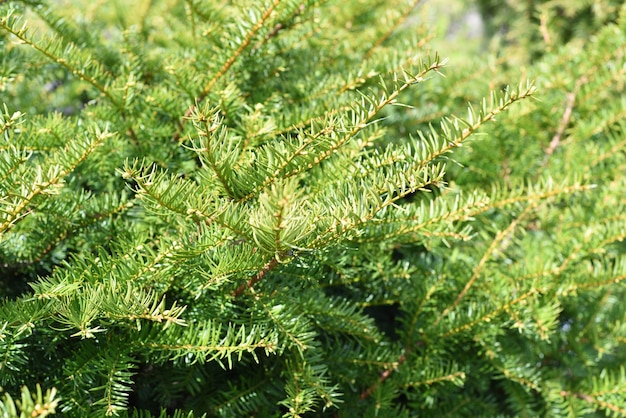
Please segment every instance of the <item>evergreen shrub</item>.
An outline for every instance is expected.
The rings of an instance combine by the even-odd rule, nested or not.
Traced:
[[[0,1],[0,357],[0,416],[264,417],[626,416],[626,308],[624,302],[626,215],[625,100],[626,7],[611,1],[574,2],[577,34],[563,33],[562,2],[528,2],[524,17],[512,6],[489,23],[499,27],[483,45],[461,51],[445,39],[430,8],[416,0],[182,0],[110,1]]]

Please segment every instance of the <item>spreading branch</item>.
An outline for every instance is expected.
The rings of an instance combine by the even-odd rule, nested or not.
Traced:
[[[274,0],[270,6],[264,11],[259,20],[246,35],[243,41],[231,56],[226,61],[218,71],[205,86],[195,100],[196,104],[189,106],[179,124],[179,128],[175,133],[173,138],[174,142],[179,140],[183,130],[185,122],[193,112],[198,103],[202,102],[210,92],[214,86],[228,71],[249,45],[260,29],[261,29],[281,0]]]

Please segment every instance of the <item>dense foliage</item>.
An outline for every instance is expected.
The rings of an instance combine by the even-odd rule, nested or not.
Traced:
[[[626,416],[626,315],[625,298],[626,177],[625,96],[626,7],[614,1],[560,1],[510,2],[495,12],[490,1],[477,2],[487,21],[487,37],[471,44],[448,38],[438,11],[414,0],[280,0],[236,1],[180,0],[108,2],[24,0],[0,2],[0,318],[0,416],[134,416],[138,417],[249,416]]]

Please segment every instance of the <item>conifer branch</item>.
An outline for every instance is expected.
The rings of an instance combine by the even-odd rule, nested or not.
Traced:
[[[358,75],[354,78],[345,82],[339,86],[335,84],[329,86],[321,90],[302,99],[303,100],[312,101],[326,95],[338,96],[349,91],[354,91],[377,78],[381,78],[381,73],[377,71],[370,71],[364,75]],[[309,117],[304,120],[286,127],[276,132],[278,134],[283,134],[294,131],[297,131],[311,125],[314,121],[323,121],[325,118],[332,119],[335,115],[342,114],[354,107],[349,102],[340,106],[335,106],[325,110],[324,114]],[[411,57],[401,62],[403,63],[388,72],[393,74],[402,72],[404,68],[409,67],[415,64],[415,57]],[[295,100],[294,103],[300,103],[301,100]],[[442,61],[442,65],[446,64]]]
[[[492,311],[485,314],[475,320],[450,330],[440,335],[440,338],[444,339],[456,334],[468,330],[481,323],[487,323],[494,319],[500,314],[510,309],[510,308],[523,303],[531,297],[541,293],[543,289],[533,288],[514,299],[498,307]]]
[[[540,23],[539,28],[546,46],[547,51],[552,49],[552,42],[548,27],[547,28],[548,20],[548,14],[545,10],[541,12],[540,17]]]
[[[191,15],[195,18],[196,16],[201,18],[202,21],[207,22],[211,21],[214,17],[210,15],[207,14],[199,8],[194,0],[185,0],[185,2],[189,10],[189,12],[187,12],[187,15]]]
[[[102,404],[105,408],[105,416],[109,416],[118,415],[118,412],[126,410],[128,399],[128,395],[131,390],[132,378],[134,374],[131,370],[131,358],[119,357],[111,360],[108,365],[106,374],[105,383],[101,388],[94,388],[91,390],[104,389],[104,398],[94,403],[96,405]]]
[[[27,215],[24,211],[38,195],[49,193],[53,193],[53,189],[60,187],[63,179],[91,154],[94,150],[106,140],[114,135],[105,131],[103,132],[96,132],[97,137],[82,150],[72,149],[73,143],[68,144],[65,151],[71,157],[76,158],[65,163],[57,164],[51,167],[48,173],[45,174],[38,168],[34,182],[29,189],[24,190],[22,195],[15,196],[15,201],[7,204],[7,208],[2,210],[5,212],[4,221],[0,225],[0,235],[11,228],[18,220]],[[78,152],[82,153],[78,155],[72,155],[72,153],[76,154]],[[61,157],[65,158],[68,156],[64,155]]]
[[[418,190],[422,190],[429,186],[440,186],[443,176],[443,169],[440,165],[439,167],[434,167],[429,171],[422,173],[422,177],[406,185],[404,189],[399,190],[388,193],[384,200],[378,195],[375,196],[375,203],[370,205],[369,211],[363,214],[357,219],[352,216],[350,221],[332,224],[325,230],[318,233],[318,235],[309,245],[313,247],[321,246],[325,245],[354,230],[361,226],[365,226],[369,222],[373,220],[377,213],[394,204],[408,195]]]
[[[604,280],[600,281],[589,281],[589,282],[570,285],[568,288],[563,291],[563,295],[575,294],[578,290],[599,288],[603,288],[609,285],[614,284],[619,284],[622,282],[626,281],[626,274],[622,274],[610,277],[609,277]]]
[[[574,397],[582,400],[590,404],[596,405],[603,409],[611,411],[619,414],[626,417],[626,408],[623,408],[618,405],[607,402],[597,398],[591,395],[579,392],[561,391],[560,394],[563,397]]]
[[[21,399],[16,401],[11,396],[9,393],[3,393],[0,399],[0,412],[7,417],[45,417],[56,413],[56,409],[59,405],[60,400],[57,396],[57,388],[48,389],[44,394],[39,382],[36,386],[36,392],[31,392],[26,385],[21,388]]]
[[[41,249],[35,257],[15,263],[23,267],[33,265],[42,261],[44,257],[62,242],[67,240],[73,236],[77,235],[83,230],[93,225],[97,222],[103,219],[111,217],[122,212],[132,206],[129,202],[122,202],[118,205],[111,208],[105,212],[94,213],[74,224],[72,228],[69,228],[57,235],[54,240],[50,241],[45,248]]]
[[[197,39],[197,29],[195,19],[196,14],[198,13],[197,9],[194,5],[192,0],[185,0],[185,11],[186,15],[191,27],[191,31],[194,41],[198,40]]]
[[[580,192],[588,191],[597,187],[593,184],[582,185],[577,183],[572,185],[557,187],[553,187],[549,184],[553,182],[549,178],[549,183],[547,189],[535,192],[529,189],[527,193],[514,194],[511,196],[499,199],[492,198],[488,205],[477,207],[474,211],[470,211],[467,215],[472,217],[491,209],[502,208],[514,204],[518,204],[527,202],[532,204],[541,201],[548,200],[562,194],[570,194]]]
[[[55,53],[53,47],[57,46],[53,41],[46,45],[41,45],[36,41],[27,36],[27,30],[25,24],[20,30],[16,27],[18,19],[11,20],[11,11],[4,17],[0,18],[0,27],[17,37],[23,43],[30,46],[50,60],[64,68],[82,80],[88,83],[98,90],[112,105],[118,109],[123,120],[128,120],[124,110],[124,100],[118,101],[104,84],[97,80],[95,76],[89,74],[86,69],[93,67],[109,76],[111,76],[100,63],[96,62],[94,58],[90,56],[82,63],[76,63],[72,61],[75,57],[73,55],[77,49],[76,46],[70,44],[66,49],[65,53],[66,57]],[[138,138],[133,128],[129,127],[127,132],[133,143],[138,145]],[[58,22],[52,22],[45,19],[48,24],[52,26],[55,30],[60,30],[57,26]],[[69,31],[69,29],[64,27],[64,30]],[[126,95],[127,86],[125,88]]]
[[[280,22],[274,26],[272,30],[265,35],[264,39],[260,41],[255,45],[254,49],[260,48],[260,46],[279,34],[279,32],[288,28],[288,24]],[[293,11],[291,17],[290,15],[289,21],[292,21],[303,13],[306,9],[306,3],[303,2]]]
[[[553,154],[553,153],[560,144],[562,136],[569,123],[571,117],[575,102],[575,93],[571,92],[566,95],[566,107],[556,132],[551,141],[548,147],[545,152],[547,158],[548,157]]]
[[[199,362],[218,361],[223,367],[227,367],[221,362],[226,359],[228,367],[232,368],[232,356],[240,357],[244,352],[256,357],[255,351],[262,350],[267,354],[277,352],[277,342],[273,331],[266,331],[255,325],[251,327],[228,325],[224,331],[223,326],[214,321],[196,322],[195,328],[185,327],[172,327],[167,330],[157,329],[147,330],[156,338],[137,341],[138,347],[145,347],[169,357],[169,353],[174,353],[174,358],[181,357],[189,357]]]
[[[416,327],[417,322],[419,318],[423,311],[426,304],[430,299],[433,294],[437,291],[446,279],[446,275],[441,275],[437,281],[430,286],[422,298],[417,308],[413,312],[412,316],[408,330],[407,337],[405,340],[405,350],[410,352],[413,348],[414,340],[414,335]]]
[[[370,397],[376,389],[386,381],[406,360],[406,354],[402,354],[398,359],[394,368],[387,369],[381,373],[379,379],[373,384],[360,394],[360,399],[364,400]]]
[[[444,382],[457,382],[462,381],[466,378],[466,373],[461,371],[457,371],[443,376],[438,376],[430,379],[426,379],[422,381],[412,382],[402,385],[405,387],[415,387],[425,385],[430,386],[437,383]]]
[[[487,111],[485,104],[478,114],[474,113],[470,106],[469,121],[457,119],[458,123],[468,126],[461,130],[457,124],[442,122],[442,129],[446,137],[446,141],[442,146],[429,148],[425,154],[411,158],[418,161],[416,170],[423,178],[421,182],[402,179],[402,183],[407,185],[403,190],[389,194],[385,201],[373,206],[372,211],[358,222],[354,222],[349,225],[342,225],[341,232],[336,234],[332,234],[332,227],[328,230],[325,239],[331,241],[338,236],[363,224],[373,218],[375,214],[405,196],[418,190],[422,190],[429,185],[439,186],[443,175],[443,167],[433,166],[430,172],[425,171],[428,165],[461,144],[465,140],[474,132],[512,104],[533,94],[534,88],[530,83],[523,88],[521,84],[517,90],[506,93],[504,98],[498,100],[494,93],[491,97],[492,109]],[[476,212],[484,211],[493,206],[483,203],[476,204]],[[430,215],[421,227],[437,222],[437,217]],[[467,218],[472,210],[463,207],[461,215]],[[319,240],[326,235],[322,232],[311,245],[319,245]],[[432,132],[429,142],[436,143],[437,136]],[[444,213],[441,217],[453,217],[454,213]],[[420,229],[416,226],[415,231]]]
[[[490,98],[492,109],[485,112],[487,102],[483,99],[483,106],[479,114],[475,114],[470,106],[469,119],[465,120],[459,118],[455,119],[467,127],[461,130],[460,135],[457,136],[445,146],[433,153],[426,159],[422,162],[422,166],[436,159],[449,152],[453,149],[460,146],[465,140],[483,125],[490,121],[494,120],[496,116],[504,111],[514,103],[532,96],[535,93],[536,89],[532,83],[527,82],[525,86],[520,83],[516,90],[512,91],[506,91],[503,98],[499,99],[493,91]],[[443,128],[447,128],[443,123]]]
[[[126,179],[133,179],[136,183],[140,198],[149,197],[145,199],[152,206],[152,210],[159,211],[166,210],[193,219],[197,222],[202,222],[208,226],[214,222],[232,231],[239,236],[245,239],[253,239],[247,231],[230,222],[226,216],[234,210],[234,203],[227,199],[218,199],[211,195],[207,195],[198,188],[197,184],[179,179],[168,178],[164,173],[159,173],[155,165],[141,169],[137,169],[138,160],[131,165],[127,164],[122,173],[122,177]]]
[[[376,49],[386,42],[387,39],[405,22],[420,2],[422,0],[414,0],[412,4],[396,19],[394,24],[385,32],[376,41],[364,54],[365,59],[368,59]]]
[[[210,92],[214,86],[228,71],[249,45],[258,32],[264,25],[276,7],[280,4],[281,0],[273,0],[269,7],[264,11],[259,19],[247,34],[246,34],[238,48],[233,52],[220,69],[210,80],[196,98],[196,104],[189,107],[185,113],[183,119],[179,122],[182,127],[185,121],[193,112],[198,103],[202,102]],[[182,129],[178,129],[174,135],[173,140],[178,141],[182,133]]]
[[[9,180],[13,175],[17,174],[18,170],[28,161],[32,154],[32,152],[28,150],[18,149],[13,145],[9,145],[5,151],[8,152],[3,156],[5,160],[0,162],[0,185]]]
[[[266,264],[263,267],[256,275],[245,283],[242,284],[233,292],[232,297],[236,298],[242,295],[247,289],[251,289],[255,284],[259,282],[271,271],[279,265],[279,261],[275,256]]]
[[[449,331],[439,337],[446,338],[451,335],[456,334],[464,330],[470,329],[477,324],[487,322],[493,319],[498,315],[516,305],[521,303],[530,297],[539,293],[540,289],[532,289],[515,299],[499,307],[493,311],[469,323]],[[365,399],[371,395],[378,385],[384,382],[406,360],[406,355],[412,351],[411,347],[406,347],[406,353],[401,355],[397,362],[397,367],[393,369],[388,369],[383,372],[378,382],[371,386],[361,394],[361,399]],[[450,379],[440,379],[443,380],[463,379],[465,375],[462,371],[449,375]],[[414,324],[417,319],[418,315],[413,316],[413,323],[409,335],[412,335]],[[418,311],[421,311],[421,307],[429,296],[425,296]],[[429,291],[431,295],[436,289],[435,284]],[[411,341],[410,338],[406,340]]]
[[[2,114],[0,114],[0,135],[2,135],[15,129],[19,125],[24,122],[23,121],[24,114],[20,111],[16,111],[11,114],[10,113],[6,105],[7,104],[3,104],[4,110]]]
[[[283,161],[275,170],[272,176],[269,176],[249,194],[241,200],[245,202],[256,196],[259,191],[266,188],[275,182],[278,177],[282,175],[286,178],[292,177],[312,168],[313,164],[318,165],[329,157],[367,126],[370,121],[384,108],[388,105],[395,102],[398,96],[412,85],[423,81],[426,74],[432,71],[438,72],[446,63],[439,60],[437,55],[430,65],[423,65],[421,70],[415,75],[404,72],[405,80],[400,83],[398,79],[399,85],[391,93],[385,94],[378,100],[363,95],[364,102],[368,102],[372,105],[362,114],[356,114],[355,120],[353,126],[349,127],[347,133],[337,140],[330,144],[325,151],[317,154],[313,162],[307,165],[296,168],[288,172],[283,171],[297,158],[305,154],[307,149],[311,148],[315,145],[317,137],[322,137],[324,130],[306,140]]]
[[[458,199],[449,207],[444,205],[435,205],[432,203],[425,203],[416,210],[409,212],[405,216],[391,217],[375,220],[375,226],[379,228],[376,232],[384,232],[386,239],[392,239],[416,233],[426,237],[449,237],[459,241],[463,241],[469,239],[468,231],[429,231],[428,228],[440,226],[444,222],[451,222],[464,221],[473,217],[479,213],[487,210],[492,207],[489,200],[486,196],[477,197],[473,196],[463,203]],[[389,226],[389,230],[382,229]],[[368,242],[369,238],[363,241]],[[440,210],[435,209],[438,206]],[[376,240],[373,236],[371,239]]]
[[[0,19],[0,27],[15,36],[23,43],[30,46],[43,55],[52,61],[58,64],[69,71],[80,79],[90,84],[99,91],[115,106],[117,107],[121,106],[104,85],[81,69],[73,65],[68,59],[53,53],[49,48],[51,44],[47,46],[42,46],[27,36],[26,24],[20,29],[16,29],[17,18],[11,20],[12,14],[10,10],[8,14]],[[92,64],[93,58],[89,58],[88,63],[82,65],[86,67]]]
[[[445,309],[436,319],[433,324],[435,326],[453,310],[454,310],[476,281],[481,275],[486,262],[503,242],[515,229],[524,218],[529,215],[532,209],[536,206],[530,203],[521,214],[512,221],[506,229],[499,231],[489,247],[474,269],[472,276],[466,284],[453,303]]]
[[[516,382],[529,389],[537,392],[541,392],[541,387],[536,383],[530,379],[526,377],[518,375],[517,370],[511,370],[505,367],[494,365],[494,367],[502,373],[506,378]]]
[[[602,162],[615,156],[617,153],[626,148],[626,136],[622,140],[616,141],[610,149],[596,157],[590,164],[585,167],[585,172],[589,173],[592,169],[596,167]]]
[[[220,165],[216,159],[216,155],[217,151],[214,146],[212,135],[218,127],[212,123],[211,119],[201,116],[200,121],[204,126],[204,130],[202,133],[206,138],[206,148],[202,151],[205,151],[206,160],[208,161],[211,168],[219,181],[224,188],[228,196],[232,198],[236,196],[228,181],[224,172],[225,164]]]

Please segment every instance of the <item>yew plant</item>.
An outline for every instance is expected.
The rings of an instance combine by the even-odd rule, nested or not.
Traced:
[[[178,0],[110,2],[0,0],[0,416],[34,416],[232,417],[587,416],[626,416],[625,288],[626,182],[625,94],[626,6],[597,1],[591,11],[580,5],[578,17],[611,9],[577,36],[563,36],[560,2],[535,2],[526,30],[538,30],[547,47],[537,46],[537,36],[490,38],[474,50],[446,43],[434,8],[407,0]],[[534,43],[526,56],[511,52]],[[501,16],[518,17],[513,6]]]

